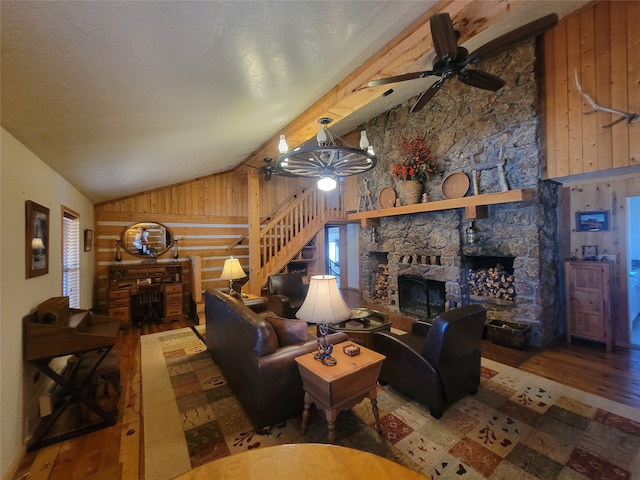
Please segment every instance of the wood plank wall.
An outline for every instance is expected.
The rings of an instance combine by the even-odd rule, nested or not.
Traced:
[[[94,283],[96,303],[93,308],[97,311],[106,311],[107,267],[114,264],[116,241],[127,227],[136,222],[156,222],[165,225],[179,242],[180,261],[184,261],[185,279],[189,279],[187,255],[199,255],[202,260],[202,288],[221,288],[226,286],[226,282],[218,280],[225,260],[230,254],[239,258],[244,270],[248,272],[248,246],[246,240],[230,251],[226,248],[248,231],[247,214],[248,210],[247,175],[245,166],[238,170],[209,176],[112,201],[95,205],[96,277]],[[275,176],[267,183],[261,174],[259,204],[261,216],[267,215],[299,189],[309,185],[312,180],[304,180]],[[139,263],[142,258],[123,252],[123,264]],[[173,261],[171,250],[159,257],[158,262]],[[253,169],[248,169],[249,175],[256,175]]]
[[[583,91],[591,96],[598,105],[627,112],[640,113],[640,31],[637,27],[640,21],[640,1],[609,2],[603,1],[594,3],[564,19],[544,36],[543,125],[543,179],[556,179],[564,184],[561,220],[562,260],[576,253],[581,259],[583,245],[597,245],[600,253],[616,254],[616,261],[612,266],[614,276],[611,297],[613,311],[615,344],[625,346],[629,345],[629,322],[627,304],[628,259],[627,254],[627,197],[640,195],[640,121],[629,125],[625,120],[610,127],[602,127],[621,117],[603,112],[590,113],[591,106],[578,90],[574,77],[577,72]],[[576,232],[575,212],[605,210],[610,212],[610,230],[603,232]]]
[[[583,91],[591,96],[598,105],[628,112],[640,113],[640,4],[636,1],[596,2],[565,19],[544,35],[544,94],[545,104],[544,131],[546,152],[543,164],[543,179],[549,179],[640,164],[640,121],[628,126],[625,120],[607,128],[602,127],[620,117],[608,113],[600,112],[589,114],[591,107],[577,89],[574,72],[577,72]]]
[[[611,298],[614,344],[621,346],[629,346],[629,338],[630,320],[628,314],[628,295],[629,261],[627,256],[628,220],[627,197],[640,196],[640,174],[623,176],[570,184],[564,186],[564,199],[561,237],[569,240],[563,243],[562,259],[568,259],[573,254],[577,254],[578,259],[582,259],[582,245],[597,245],[599,254],[605,253],[616,255],[616,261],[612,264],[613,278]],[[581,211],[590,211],[593,210],[605,210],[610,212],[610,230],[601,232],[576,232],[575,213]]]

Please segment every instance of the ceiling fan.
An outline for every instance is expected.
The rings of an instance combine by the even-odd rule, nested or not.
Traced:
[[[260,174],[264,174],[265,178],[265,181],[270,181],[273,175],[279,173],[275,167],[271,163],[273,159],[268,157],[263,158],[264,163],[266,164],[261,167],[257,167],[252,165],[246,165],[252,168],[257,169]]]
[[[409,73],[391,77],[374,80],[368,83],[369,87],[434,76],[440,77],[434,84],[421,94],[411,110],[412,113],[422,109],[444,84],[446,80],[457,76],[460,81],[470,86],[492,91],[496,91],[504,86],[505,81],[498,77],[480,70],[465,68],[482,60],[501,53],[514,46],[518,42],[540,34],[557,24],[558,17],[557,13],[552,13],[519,27],[488,42],[470,53],[464,47],[458,46],[457,42],[460,35],[454,28],[449,13],[441,13],[430,17],[430,24],[434,48],[437,55],[431,70]]]

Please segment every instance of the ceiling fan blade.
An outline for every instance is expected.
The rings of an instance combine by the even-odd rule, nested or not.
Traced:
[[[371,87],[404,81],[427,77],[428,76],[436,74],[432,71],[424,71],[420,72],[416,72],[399,75],[375,80],[369,82],[367,86]]]
[[[451,19],[448,13],[442,13],[431,16],[430,20],[430,26],[434,47],[439,57],[444,60],[451,59],[455,59],[457,55],[457,40]]]
[[[506,82],[500,78],[491,74],[478,70],[464,70],[459,73],[459,80],[467,85],[487,90],[496,91],[503,87]]]
[[[552,13],[517,28],[481,46],[469,55],[465,63],[476,63],[482,59],[502,53],[521,41],[541,34],[554,26],[558,23],[558,14]]]
[[[444,83],[444,79],[441,79],[436,82],[424,92],[420,96],[417,101],[411,109],[410,113],[416,112],[422,109],[437,92],[441,88]]]

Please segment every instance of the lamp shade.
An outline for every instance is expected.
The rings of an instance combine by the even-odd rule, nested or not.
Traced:
[[[223,280],[232,280],[242,278],[244,278],[246,275],[240,264],[239,260],[231,256],[230,258],[226,259],[220,279]]]
[[[42,239],[38,237],[36,237],[32,239],[32,241],[31,246],[33,250],[38,250],[45,249],[45,247],[44,243]]]
[[[336,277],[329,275],[318,275],[311,277],[307,295],[302,305],[296,314],[296,317],[309,323],[321,323],[330,324],[337,323],[351,318],[351,312],[349,308],[345,303],[339,291],[337,284]]]

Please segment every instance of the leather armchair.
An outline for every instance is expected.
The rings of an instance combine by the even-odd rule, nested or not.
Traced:
[[[268,298],[267,296],[268,309],[280,317],[289,318],[296,318],[295,315],[304,301],[309,287],[303,283],[302,276],[298,274],[291,273],[287,274],[270,275],[268,279]]]
[[[396,335],[389,332],[376,332],[373,337],[374,350],[386,355],[379,377],[382,383],[387,383],[400,393],[427,406],[432,416],[437,419],[441,417],[445,408],[468,394],[476,394],[480,383],[481,342],[486,318],[486,309],[478,305],[469,305],[448,311],[435,318],[432,324],[418,321],[413,324],[411,333],[403,335]]]

